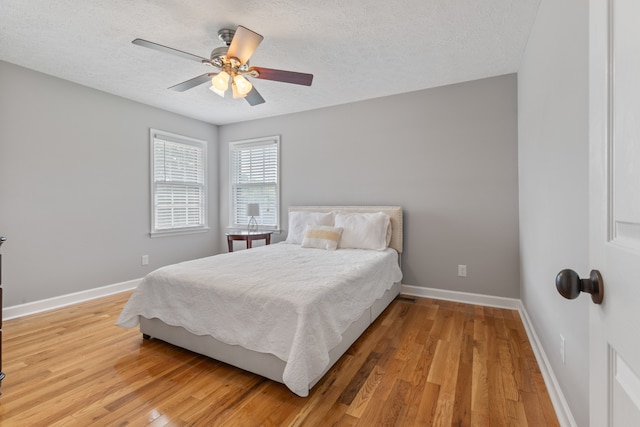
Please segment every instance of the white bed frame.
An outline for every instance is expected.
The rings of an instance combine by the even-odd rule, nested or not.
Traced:
[[[201,336],[195,335],[180,327],[168,325],[156,318],[148,319],[141,316],[140,321],[140,330],[145,338],[155,338],[215,359],[278,382],[283,383],[283,374],[285,366],[285,362],[271,354],[252,351],[237,345],[228,345],[210,336]],[[349,327],[342,335],[342,341],[330,351],[330,361],[323,373],[309,383],[310,390],[384,310],[400,292],[400,283],[395,283],[391,288],[356,320]],[[385,212],[390,216],[392,232],[390,246],[401,255],[403,242],[402,223],[402,208],[394,206],[295,206],[289,208],[289,212],[298,211],[328,212],[334,211],[357,212]]]

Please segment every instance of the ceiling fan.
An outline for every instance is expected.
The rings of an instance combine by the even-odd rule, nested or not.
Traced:
[[[236,30],[230,29],[223,29],[217,32],[219,39],[224,42],[225,46],[215,48],[211,53],[210,58],[206,58],[145,40],[137,38],[131,43],[199,62],[214,67],[220,71],[206,73],[170,87],[168,89],[182,92],[202,84],[208,81],[212,83],[211,90],[223,97],[230,87],[234,98],[245,98],[250,105],[254,106],[266,102],[246,77],[256,78],[308,86],[312,85],[313,75],[304,73],[250,66],[249,59],[263,39],[261,35],[243,26],[238,26]]]

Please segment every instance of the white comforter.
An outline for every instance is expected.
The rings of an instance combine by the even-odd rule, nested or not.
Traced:
[[[329,362],[329,351],[341,341],[341,334],[394,283],[402,279],[396,251],[389,249],[382,251],[343,249],[333,251],[305,248],[291,244],[282,243],[233,253],[214,256],[163,267],[147,275],[135,291],[118,318],[118,326],[133,327],[139,323],[139,316],[158,318],[170,325],[182,327],[197,335],[209,335],[227,344],[239,345],[251,350],[273,354],[286,362],[283,381],[293,392],[301,396],[308,396],[308,384],[323,372]]]

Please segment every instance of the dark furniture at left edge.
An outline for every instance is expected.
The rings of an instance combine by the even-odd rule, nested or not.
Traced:
[[[0,252],[0,387],[5,375],[2,371],[2,286],[1,288],[2,282],[2,256]],[[0,248],[7,238],[0,236]]]

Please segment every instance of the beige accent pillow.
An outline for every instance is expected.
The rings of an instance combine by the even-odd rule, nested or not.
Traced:
[[[304,248],[316,248],[328,250],[336,250],[338,246],[343,229],[339,227],[324,226],[318,225],[315,226],[311,225],[306,228],[301,245]]]

